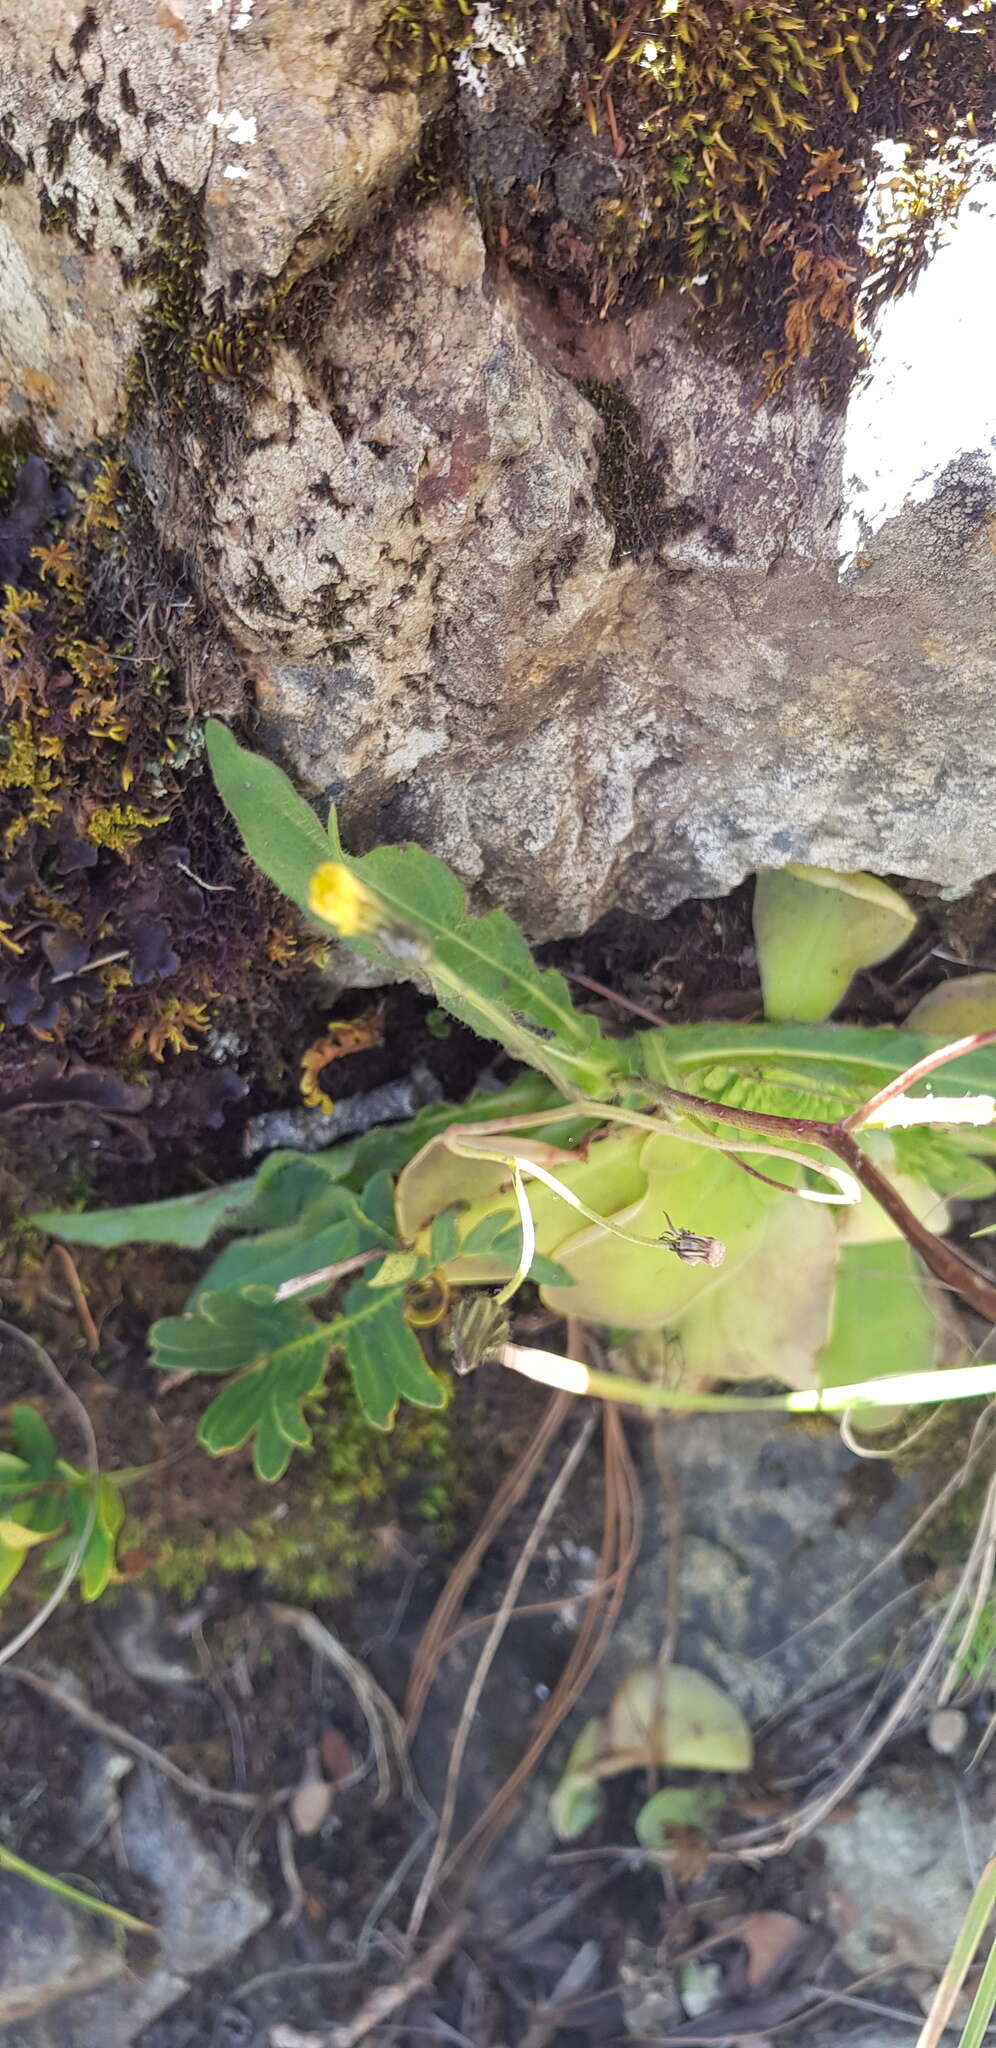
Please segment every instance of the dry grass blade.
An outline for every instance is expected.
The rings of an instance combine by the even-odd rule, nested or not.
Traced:
[[[366,1666],[350,1654],[334,1635],[313,1615],[306,1610],[270,1602],[269,1611],[278,1622],[295,1630],[317,1654],[330,1662],[349,1686],[367,1723],[378,1779],[377,1804],[383,1804],[391,1790],[391,1757],[396,1762],[405,1790],[412,1799],[419,1799],[406,1752],[404,1724],[393,1703],[374,1679]]]
[[[588,1415],[542,1503],[511,1574],[504,1598],[485,1641],[467,1693],[454,1739],[448,1770],[438,1835],[414,1903],[408,1929],[410,1940],[417,1936],[440,1875],[453,1823],[459,1781],[473,1720],[487,1678],[523,1582],[544,1535],[583,1456],[594,1429],[594,1416]]]
[[[996,1905],[996,1857],[987,1864],[978,1881],[949,1961],[936,1991],[923,2027],[917,2039],[916,2048],[938,2048],[949,2022],[960,1991]]]
[[[586,1603],[585,1616],[564,1671],[539,1717],[532,1739],[514,1771],[453,1851],[442,1873],[446,1881],[457,1875],[465,1891],[508,1822],[517,1799],[556,1732],[588,1687],[612,1634],[641,1544],[642,1499],[639,1481],[629,1453],[620,1416],[614,1409],[603,1411],[605,1502],[602,1546],[596,1583]]]
[[[426,1989],[456,1949],[470,1921],[470,1914],[460,1912],[399,1982],[375,1990],[352,2021],[336,2025],[324,2033],[301,2033],[295,2028],[279,2025],[270,2031],[270,2048],[358,2048],[358,2044],[402,2009],[418,1992]]]
[[[133,1755],[153,1768],[196,1799],[247,1811],[255,1811],[277,1803],[288,1795],[283,1791],[268,1798],[246,1793],[216,1789],[186,1773],[160,1752],[53,1682],[19,1665],[11,1665],[7,1675],[30,1688],[117,1748]]]
[[[452,1571],[421,1638],[408,1687],[405,1710],[407,1737],[409,1744],[419,1723],[423,1706],[451,1637],[453,1624],[484,1555],[518,1503],[522,1500],[548,1451],[559,1434],[573,1403],[567,1395],[559,1394],[550,1399],[539,1426],[513,1470],[499,1488],[477,1532]]]

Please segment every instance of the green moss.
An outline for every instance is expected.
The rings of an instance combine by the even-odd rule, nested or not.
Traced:
[[[36,428],[31,420],[25,416],[0,435],[0,501],[6,500],[12,493],[21,467],[29,456],[38,452],[40,446]]]
[[[245,1460],[210,1461],[203,1452],[194,1453],[184,1479],[183,1500],[162,1493],[131,1511],[120,1549],[151,1556],[150,1572],[161,1585],[185,1599],[193,1598],[206,1580],[219,1572],[259,1572],[270,1590],[284,1597],[312,1601],[347,1596],[359,1577],[385,1561],[386,1531],[420,1521],[432,1525],[436,1542],[451,1536],[457,1500],[456,1450],[449,1417],[406,1408],[389,1435],[372,1430],[357,1407],[350,1389],[340,1377],[333,1388],[334,1414],[326,1410],[316,1422],[314,1452],[295,1456],[286,1478],[271,1489],[255,1481]]]
[[[656,555],[669,541],[679,538],[700,522],[694,506],[668,502],[666,459],[646,456],[642,445],[639,416],[632,404],[616,386],[588,378],[577,386],[600,416],[602,426],[595,494],[598,505],[616,533],[611,565],[616,566],[623,558]]]
[[[435,75],[446,75],[454,54],[474,45],[473,15],[475,10],[468,0],[400,0],[390,10],[378,37],[376,47],[390,82],[396,85],[415,85]],[[511,16],[511,8],[505,8],[502,17]]]

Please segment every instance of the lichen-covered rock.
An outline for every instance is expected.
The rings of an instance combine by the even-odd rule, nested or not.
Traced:
[[[870,337],[868,381],[843,399],[841,378],[793,371],[819,323],[846,348],[859,260],[858,202],[879,114],[855,113],[854,162],[817,141],[859,96],[848,78],[810,95],[803,140],[745,161],[743,194],[770,195],[750,304],[769,280],[773,348],[703,333],[687,295],[647,293],[667,221],[685,233],[681,184],[654,191],[650,166],[611,122],[637,115],[651,92],[681,125],[659,47],[613,72],[613,113],[587,89],[609,47],[600,6],[578,7],[569,33],[553,0],[531,0],[512,26],[496,8],[306,0],[126,0],[98,10],[77,0],[0,1],[8,76],[0,95],[0,427],[30,417],[42,449],[65,455],[110,432],[128,402],[124,455],[216,628],[198,672],[204,705],[233,702],[216,651],[227,633],[272,746],[315,793],[340,799],[353,841],[416,835],[540,936],[580,927],[615,904],[659,913],[687,894],[724,891],[754,867],[792,860],[893,871],[960,888],[996,864],[990,733],[996,676],[995,429],[980,291],[996,229],[993,162],[981,148],[947,238],[908,298],[888,307]],[[993,29],[953,10],[907,51],[924,109],[952,86],[973,116]],[[887,43],[862,12],[870,99],[889,86]],[[712,152],[694,167],[736,215],[736,191]],[[726,91],[696,28],[699,95]],[[915,213],[916,180],[890,163],[885,181]],[[461,138],[438,156],[442,110]],[[805,43],[816,70],[822,26]]]
[[[0,275],[0,422],[26,402],[36,408],[44,443],[56,452],[109,432],[122,407],[124,377],[149,296],[141,278],[165,205],[196,204],[202,218],[204,262],[198,285],[205,303],[217,291],[227,304],[283,271],[297,244],[320,224],[326,251],[354,230],[375,191],[390,185],[408,161],[419,133],[423,101],[410,89],[387,90],[373,46],[388,7],[354,0],[165,0],[155,9],[142,0],[121,0],[99,11],[80,0],[0,0],[5,69],[0,101]]]
[[[723,891],[754,867],[792,860],[890,870],[965,886],[996,862],[986,738],[996,687],[996,488],[986,450],[957,450],[929,497],[893,513],[841,578],[847,424],[800,385],[773,407],[755,408],[756,379],[698,348],[671,304],[578,333],[540,297],[488,270],[474,216],[443,203],[400,225],[373,273],[361,251],[344,268],[325,332],[341,407],[333,421],[285,356],[243,457],[213,505],[219,577],[230,612],[250,632],[266,734],[311,786],[344,800],[347,823],[423,839],[541,934],[579,927],[615,903],[658,912],[688,894]]]

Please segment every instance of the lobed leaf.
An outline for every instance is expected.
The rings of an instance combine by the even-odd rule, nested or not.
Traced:
[[[405,1284],[378,1290],[363,1276],[348,1289],[342,1314],[331,1327],[342,1346],[364,1414],[375,1427],[385,1430],[392,1426],[399,1400],[403,1397],[422,1407],[443,1408],[447,1397],[443,1382],[428,1367],[422,1349],[403,1317]]]

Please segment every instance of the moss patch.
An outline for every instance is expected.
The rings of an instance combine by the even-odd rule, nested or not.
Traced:
[[[360,1412],[344,1375],[333,1375],[331,1396],[318,1412],[313,1453],[295,1456],[285,1479],[272,1488],[260,1485],[243,1457],[212,1461],[196,1449],[168,1488],[144,1489],[128,1516],[119,1550],[127,1569],[130,1560],[183,1600],[193,1598],[207,1579],[221,1572],[259,1572],[269,1590],[288,1598],[310,1601],[338,1599],[352,1591],[359,1576],[386,1563],[403,1529],[410,1545],[422,1526],[437,1544],[451,1537],[458,1498],[455,1445],[449,1415],[429,1415],[405,1408],[390,1435],[372,1430]]]

